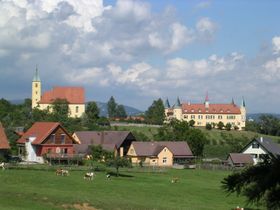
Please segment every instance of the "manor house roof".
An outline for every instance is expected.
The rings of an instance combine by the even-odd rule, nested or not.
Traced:
[[[206,104],[197,104],[183,103],[182,106],[182,110],[183,114],[224,114],[241,114],[240,108],[236,105],[231,103],[232,104],[209,104],[208,108],[204,105]]]
[[[83,87],[54,87],[52,90],[44,92],[39,103],[42,104],[49,104],[53,103],[56,99],[66,99],[69,103],[70,104],[84,104],[85,102],[85,92]]]

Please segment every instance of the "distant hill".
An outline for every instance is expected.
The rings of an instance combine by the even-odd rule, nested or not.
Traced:
[[[143,111],[136,109],[136,108],[124,105],[125,110],[128,116],[133,116],[138,115],[142,113],[143,113]],[[107,109],[107,103],[101,102],[96,102],[97,105],[100,110],[100,116],[105,116],[105,118],[108,114]]]
[[[18,105],[19,104],[23,104],[24,103],[24,99],[16,99],[14,100],[10,100],[8,101],[12,104]]]

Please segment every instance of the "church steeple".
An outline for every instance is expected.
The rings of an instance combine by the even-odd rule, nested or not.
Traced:
[[[246,107],[244,97],[242,97],[242,106],[245,107]]]
[[[35,74],[33,78],[33,82],[40,82],[41,81],[38,73],[38,68],[36,64],[36,67]]]
[[[205,103],[205,108],[207,108],[208,110],[209,106],[209,99],[208,92],[207,90],[205,100],[204,105]]]
[[[174,108],[180,108],[181,107],[181,103],[179,97],[177,97],[176,104],[175,102]]]
[[[168,98],[167,98],[165,102],[165,108],[170,108],[170,104]]]
[[[34,108],[38,106],[38,102],[40,101],[41,97],[41,81],[39,76],[37,64],[36,66],[35,75],[34,75],[32,83],[32,108]]]

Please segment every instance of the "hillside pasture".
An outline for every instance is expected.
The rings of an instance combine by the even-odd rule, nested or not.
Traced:
[[[221,180],[230,173],[222,171],[194,170],[179,170],[169,169],[161,172],[157,171],[153,172],[145,172],[135,169],[131,171],[120,171],[124,176],[116,177],[112,176],[107,180],[105,172],[96,172],[96,176],[92,181],[83,179],[85,171],[70,171],[70,176],[55,176],[55,170],[29,170],[23,169],[19,170],[11,169],[0,171],[1,188],[0,186],[0,209],[12,209],[16,210],[23,209],[81,209],[94,210],[92,209],[117,210],[135,209],[142,210],[154,209],[171,210],[179,209],[190,210],[219,210],[232,209],[239,205],[244,207],[245,203],[244,198],[233,195],[227,196],[225,192],[221,189]],[[177,183],[170,182],[175,177],[179,179]]]

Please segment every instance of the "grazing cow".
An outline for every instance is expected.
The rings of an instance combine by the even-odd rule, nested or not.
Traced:
[[[93,180],[94,176],[95,178],[95,173],[93,172],[88,172],[84,175],[84,179],[91,180]]]
[[[61,169],[57,169],[56,171],[56,175],[65,176],[69,176],[69,171],[67,170]]]
[[[5,170],[5,163],[3,161],[1,164],[0,162],[0,167],[2,167],[2,170]]]
[[[109,180],[111,177],[112,176],[108,173],[107,175],[106,173],[106,178]]]
[[[179,182],[179,178],[177,177],[173,177],[171,181],[171,183],[175,183]]]

